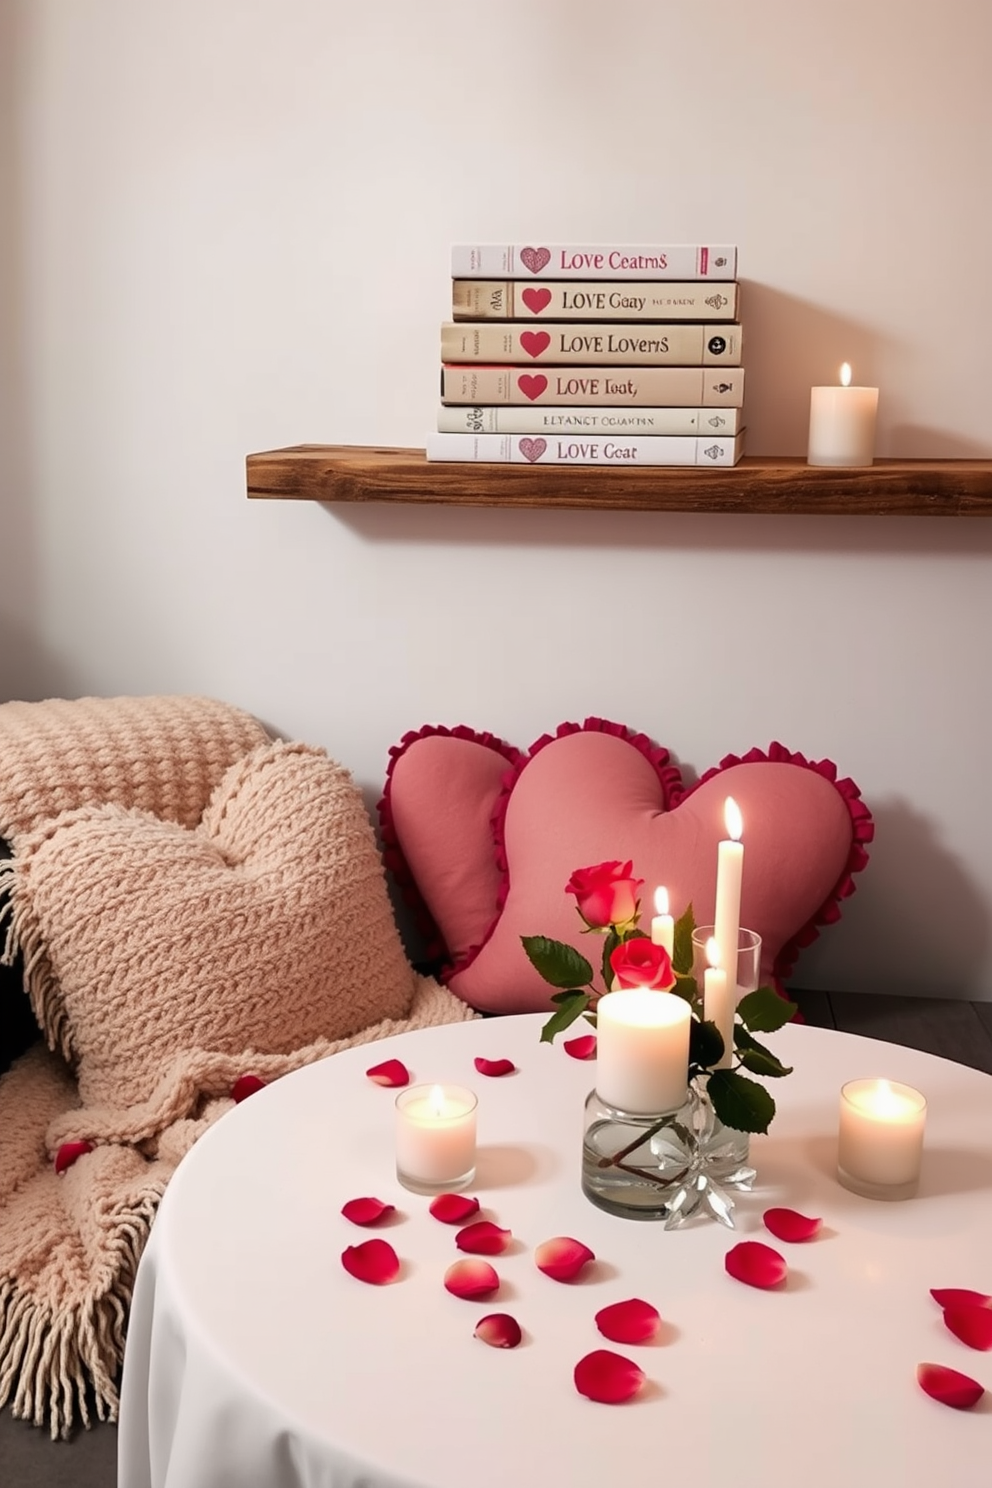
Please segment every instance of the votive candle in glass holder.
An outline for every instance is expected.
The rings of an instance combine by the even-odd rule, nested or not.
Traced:
[[[473,1091],[456,1085],[436,1084],[413,1086],[403,1090],[396,1097],[395,1153],[397,1178],[402,1185],[413,1192],[427,1194],[464,1189],[474,1181],[476,1168],[476,1119],[477,1097]]]
[[[862,1196],[885,1200],[896,1200],[912,1197],[917,1190],[921,1166],[926,1114],[926,1100],[920,1092],[907,1085],[882,1079],[861,1079],[846,1083],[841,1089],[838,1146],[838,1181],[846,1188]]]
[[[733,1060],[733,1030],[737,1004],[744,995],[757,989],[760,983],[761,937],[757,932],[744,928],[738,929],[736,965],[731,968],[711,959],[712,948],[717,945],[716,926],[696,926],[692,933],[693,976],[703,995],[704,1019],[715,1022],[724,1040],[724,1054],[717,1067],[728,1068]]]

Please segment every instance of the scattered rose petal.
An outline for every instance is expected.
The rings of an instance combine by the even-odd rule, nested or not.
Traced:
[[[632,1344],[647,1342],[656,1335],[661,1322],[660,1314],[652,1305],[640,1299],[634,1298],[609,1305],[595,1314],[595,1322],[600,1332],[613,1342]]]
[[[492,1077],[499,1077],[514,1072],[517,1066],[510,1060],[505,1058],[493,1060],[480,1057],[474,1059],[475,1069],[482,1075]]]
[[[725,1259],[726,1270],[732,1277],[752,1286],[764,1289],[775,1287],[785,1279],[788,1269],[787,1264],[782,1256],[772,1248],[760,1242],[745,1242],[739,1243],[727,1252]]]
[[[252,1074],[246,1074],[239,1077],[235,1082],[231,1090],[231,1096],[237,1104],[266,1087],[266,1082],[256,1075]]]
[[[992,1308],[979,1304],[960,1304],[945,1308],[944,1321],[949,1330],[964,1343],[973,1349],[986,1351],[992,1348]]]
[[[942,1308],[961,1305],[974,1305],[986,1307],[992,1307],[992,1297],[974,1290],[955,1288],[931,1289],[931,1295]]]
[[[931,1398],[957,1409],[965,1409],[975,1405],[985,1392],[983,1386],[973,1379],[955,1370],[932,1363],[920,1363],[917,1368],[917,1380],[921,1387]]]
[[[345,1218],[358,1225],[365,1226],[374,1225],[395,1212],[395,1206],[373,1197],[360,1197],[346,1202],[341,1211]]]
[[[444,1280],[445,1289],[455,1296],[466,1299],[473,1299],[490,1295],[497,1290],[500,1284],[499,1278],[493,1267],[486,1262],[478,1260],[462,1260],[454,1263],[445,1271]]]
[[[595,1034],[588,1034],[564,1041],[563,1047],[567,1054],[578,1060],[589,1060],[596,1057],[597,1047],[597,1039]]]
[[[501,1348],[514,1348],[521,1342],[522,1334],[519,1324],[511,1315],[503,1313],[494,1313],[481,1318],[475,1327],[474,1336],[492,1347]]]
[[[429,1207],[430,1214],[444,1224],[460,1224],[479,1211],[480,1205],[477,1198],[455,1193],[443,1193],[434,1198]]]
[[[496,1255],[503,1253],[512,1241],[512,1232],[508,1229],[504,1229],[489,1221],[481,1220],[473,1223],[460,1230],[455,1238],[455,1244],[460,1250],[471,1253]]]
[[[341,1255],[342,1264],[348,1273],[362,1281],[376,1285],[386,1284],[396,1279],[400,1268],[399,1260],[393,1248],[386,1240],[376,1238],[347,1248]]]
[[[56,1174],[61,1175],[76,1162],[79,1157],[93,1150],[93,1144],[85,1140],[77,1140],[61,1144],[54,1159],[54,1166]]]
[[[823,1221],[819,1218],[809,1218],[789,1208],[770,1208],[764,1212],[763,1219],[766,1228],[778,1239],[788,1242],[803,1242],[812,1239],[821,1229]]]
[[[594,1253],[582,1243],[570,1237],[560,1236],[541,1243],[535,1248],[534,1257],[538,1268],[545,1274],[559,1281],[569,1281],[575,1278],[587,1263],[595,1259]]]
[[[366,1071],[367,1077],[377,1084],[388,1087],[396,1087],[408,1085],[410,1078],[409,1070],[399,1059],[391,1059],[370,1068]]]
[[[609,1350],[596,1350],[583,1357],[575,1367],[573,1376],[575,1385],[579,1393],[594,1401],[609,1404],[622,1403],[632,1398],[640,1389],[644,1380],[644,1372],[632,1361]]]

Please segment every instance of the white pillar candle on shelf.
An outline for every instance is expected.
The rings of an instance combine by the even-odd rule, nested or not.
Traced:
[[[655,906],[656,912],[651,921],[651,935],[652,943],[663,947],[671,957],[674,947],[674,918],[669,912],[669,896],[666,888],[658,887],[655,891]]]
[[[736,1004],[736,983],[740,926],[740,915],[744,850],[741,839],[743,824],[740,811],[732,796],[725,800],[725,821],[728,838],[718,843],[718,854],[714,932],[718,947],[718,966],[726,971],[729,990]]]
[[[858,467],[872,465],[874,458],[875,432],[878,397],[878,388],[850,386],[851,370],[849,363],[843,363],[840,373],[840,385],[813,387],[811,392],[808,448],[808,464],[815,466]]]
[[[396,1096],[395,1150],[397,1177],[404,1186],[418,1192],[430,1192],[467,1186],[474,1180],[476,1153],[476,1117],[477,1097],[471,1090],[458,1086],[437,1084],[408,1087]]]
[[[732,989],[727,972],[720,963],[719,944],[714,936],[707,941],[706,951],[709,964],[704,973],[703,1003],[704,1007],[704,1020],[715,1023],[724,1041],[724,1053],[716,1067],[725,1068],[732,1064],[733,1029],[736,1006],[736,988]]]
[[[602,1102],[629,1113],[648,1114],[677,1110],[687,1099],[689,1041],[691,1014],[689,1003],[675,994],[648,989],[625,989],[604,994],[596,1006],[597,1055],[596,1090]]]
[[[883,1079],[862,1079],[846,1083],[841,1090],[838,1150],[838,1177],[844,1186],[862,1195],[885,1199],[909,1198],[916,1191],[920,1173],[926,1114],[926,1101],[920,1092],[909,1086]]]

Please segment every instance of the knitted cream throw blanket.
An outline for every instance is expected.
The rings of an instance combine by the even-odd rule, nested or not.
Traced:
[[[52,1048],[31,1048],[0,1081],[0,1406],[12,1399],[14,1413],[64,1437],[77,1419],[117,1419],[117,1388],[135,1272],[161,1195],[179,1160],[205,1128],[233,1107],[232,1086],[246,1072],[268,1081],[347,1047],[402,1031],[476,1016],[446,989],[413,973],[399,943],[370,822],[353,781],[319,749],[273,743],[253,718],[211,700],[154,698],[0,705],[0,833],[10,841],[7,956],[24,944],[27,988]],[[59,1175],[53,1164],[62,1142],[85,1138],[93,1147]]]

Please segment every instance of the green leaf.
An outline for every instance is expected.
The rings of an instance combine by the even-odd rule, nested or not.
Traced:
[[[692,934],[696,924],[691,901],[685,911],[675,920],[672,962],[676,974],[687,975],[692,973],[693,957]]]
[[[591,1001],[590,993],[576,989],[555,996],[554,1000],[559,1006],[542,1028],[540,1042],[553,1042],[556,1036],[567,1028],[588,1009]]]
[[[554,987],[568,989],[591,983],[593,974],[592,967],[585,957],[569,945],[543,936],[522,936],[521,941],[529,960],[541,976]]]
[[[736,1130],[757,1133],[766,1133],[775,1113],[775,1102],[766,1089],[756,1082],[730,1069],[717,1069],[710,1074],[707,1088],[717,1116],[724,1125]]]
[[[781,997],[771,987],[763,986],[744,996],[737,1005],[737,1013],[748,1030],[760,1032],[774,1032],[789,1022],[798,1010],[797,1005]]]
[[[611,990],[613,982],[613,973],[610,961],[610,957],[613,951],[621,942],[616,930],[611,926],[606,936],[604,943],[601,964],[601,974],[604,987],[607,991]]]
[[[723,1038],[715,1023],[711,1021],[699,1021],[694,1018],[690,1025],[689,1056],[690,1063],[709,1068],[716,1064],[722,1057],[725,1051],[725,1046]]]
[[[783,1077],[793,1072],[792,1067],[785,1067],[773,1052],[759,1042],[745,1029],[735,1025],[735,1044],[741,1056],[741,1063],[752,1073],[774,1078]]]
[[[674,986],[670,989],[673,994],[682,997],[696,1012],[701,1008],[698,987],[694,979],[690,976],[677,974]]]

